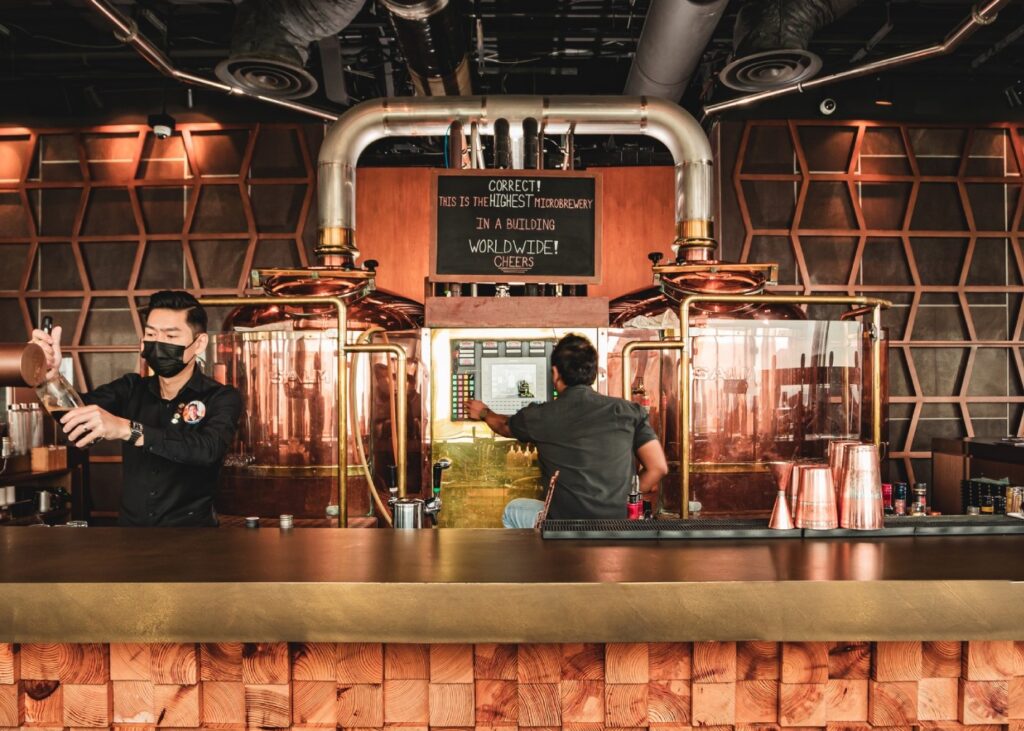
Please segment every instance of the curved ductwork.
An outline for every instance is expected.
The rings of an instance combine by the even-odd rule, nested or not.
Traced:
[[[688,86],[712,35],[729,0],[653,0],[646,16],[624,90],[624,95],[655,96],[675,102],[679,100]]]
[[[399,44],[406,59],[416,94],[420,96],[464,96],[473,94],[469,70],[468,38],[463,15],[459,10],[457,0],[381,0],[381,4],[389,10]]]
[[[810,40],[819,29],[831,23],[862,2],[862,0],[749,0],[740,9],[733,29],[734,60],[721,71],[720,79],[727,87],[744,91],[760,91],[798,83],[814,76],[821,67],[821,60],[817,55],[807,50]]]
[[[216,65],[216,75],[225,83],[251,93],[286,99],[307,97],[318,89],[317,80],[304,68],[309,56],[308,45],[314,41],[338,33],[350,23],[363,7],[365,0],[244,0],[236,10],[230,57]]]
[[[572,128],[575,135],[633,134],[651,136],[666,145],[675,162],[675,215],[680,258],[693,260],[710,258],[715,247],[712,226],[713,163],[710,143],[699,123],[676,104],[657,98],[610,96],[570,96],[550,97],[509,95],[494,97],[437,97],[374,99],[351,108],[330,127],[321,146],[318,167],[319,238],[316,255],[327,265],[352,266],[359,253],[355,242],[356,219],[356,165],[366,146],[384,137],[410,136],[415,137],[444,135],[453,123],[461,123],[465,129],[475,124],[481,134],[494,135],[496,120],[507,120],[511,134],[522,137],[523,121],[533,118],[546,135],[566,134]]]

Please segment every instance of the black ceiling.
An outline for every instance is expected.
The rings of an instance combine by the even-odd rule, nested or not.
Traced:
[[[82,0],[4,0],[0,18],[0,120],[10,123],[67,119],[110,120],[120,114],[167,103],[169,109],[182,109],[186,103],[185,89],[167,81],[112,35],[108,24]],[[475,90],[481,93],[621,93],[650,0],[465,0]],[[886,76],[851,82],[743,111],[737,116],[814,114],[823,95],[837,98],[840,116],[865,115],[928,118],[1019,119],[1021,109],[1008,106],[1004,92],[1024,77],[1024,2],[1013,0],[993,24],[980,30],[949,56],[887,72]],[[868,61],[934,43],[971,13],[972,0],[867,0],[842,19],[817,33],[810,48],[824,59],[823,74],[845,68],[888,19],[893,29],[863,56]],[[117,5],[183,69],[212,77],[215,64],[227,56],[235,5],[228,0],[140,0]],[[370,0],[353,23],[340,33],[347,87],[354,101],[384,95],[390,87],[399,95],[411,94],[410,83],[386,11]],[[703,62],[682,103],[696,113],[703,102],[725,99],[735,94],[715,80],[730,56],[733,23],[741,0],[732,0],[703,56]],[[228,111],[248,118],[279,119],[282,113],[204,91],[193,94],[193,108],[216,116]],[[898,103],[891,109],[872,108],[870,100],[882,86]],[[343,112],[319,92],[305,102]],[[315,77],[321,75],[315,44],[309,67]]]

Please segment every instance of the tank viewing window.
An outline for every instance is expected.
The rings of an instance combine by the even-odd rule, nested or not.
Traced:
[[[744,463],[820,456],[828,440],[839,438],[857,439],[860,435],[863,376],[862,324],[851,321],[750,321],[712,320],[691,329],[693,351],[691,429],[693,463]]]

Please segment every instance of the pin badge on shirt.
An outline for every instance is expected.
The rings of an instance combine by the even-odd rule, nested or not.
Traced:
[[[185,406],[183,403],[179,403],[176,410],[171,419],[171,425],[177,425],[181,420],[182,416]]]
[[[182,414],[184,421],[188,424],[197,424],[204,418],[206,411],[205,403],[195,400],[188,403],[184,408]]]

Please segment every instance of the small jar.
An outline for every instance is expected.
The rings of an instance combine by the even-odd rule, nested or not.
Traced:
[[[279,518],[279,525],[281,530],[291,530],[294,524],[294,520],[293,515],[289,514],[281,514]]]
[[[1008,488],[1007,493],[1007,513],[1020,513],[1022,509],[1022,502],[1024,502],[1024,488],[1017,486]]]
[[[981,499],[980,513],[989,515],[994,514],[994,498],[990,495],[983,495]]]
[[[914,485],[914,500],[911,509],[911,514],[915,516],[924,516],[927,512],[927,486],[919,483]]]
[[[260,520],[258,516],[249,516],[245,518],[245,528],[260,528]]]
[[[903,516],[907,515],[908,487],[906,483],[900,482],[894,485],[893,492],[894,501],[893,499],[894,514],[897,516]]]
[[[980,515],[980,507],[978,506],[972,505],[967,507],[967,515],[971,515],[975,516]]]

